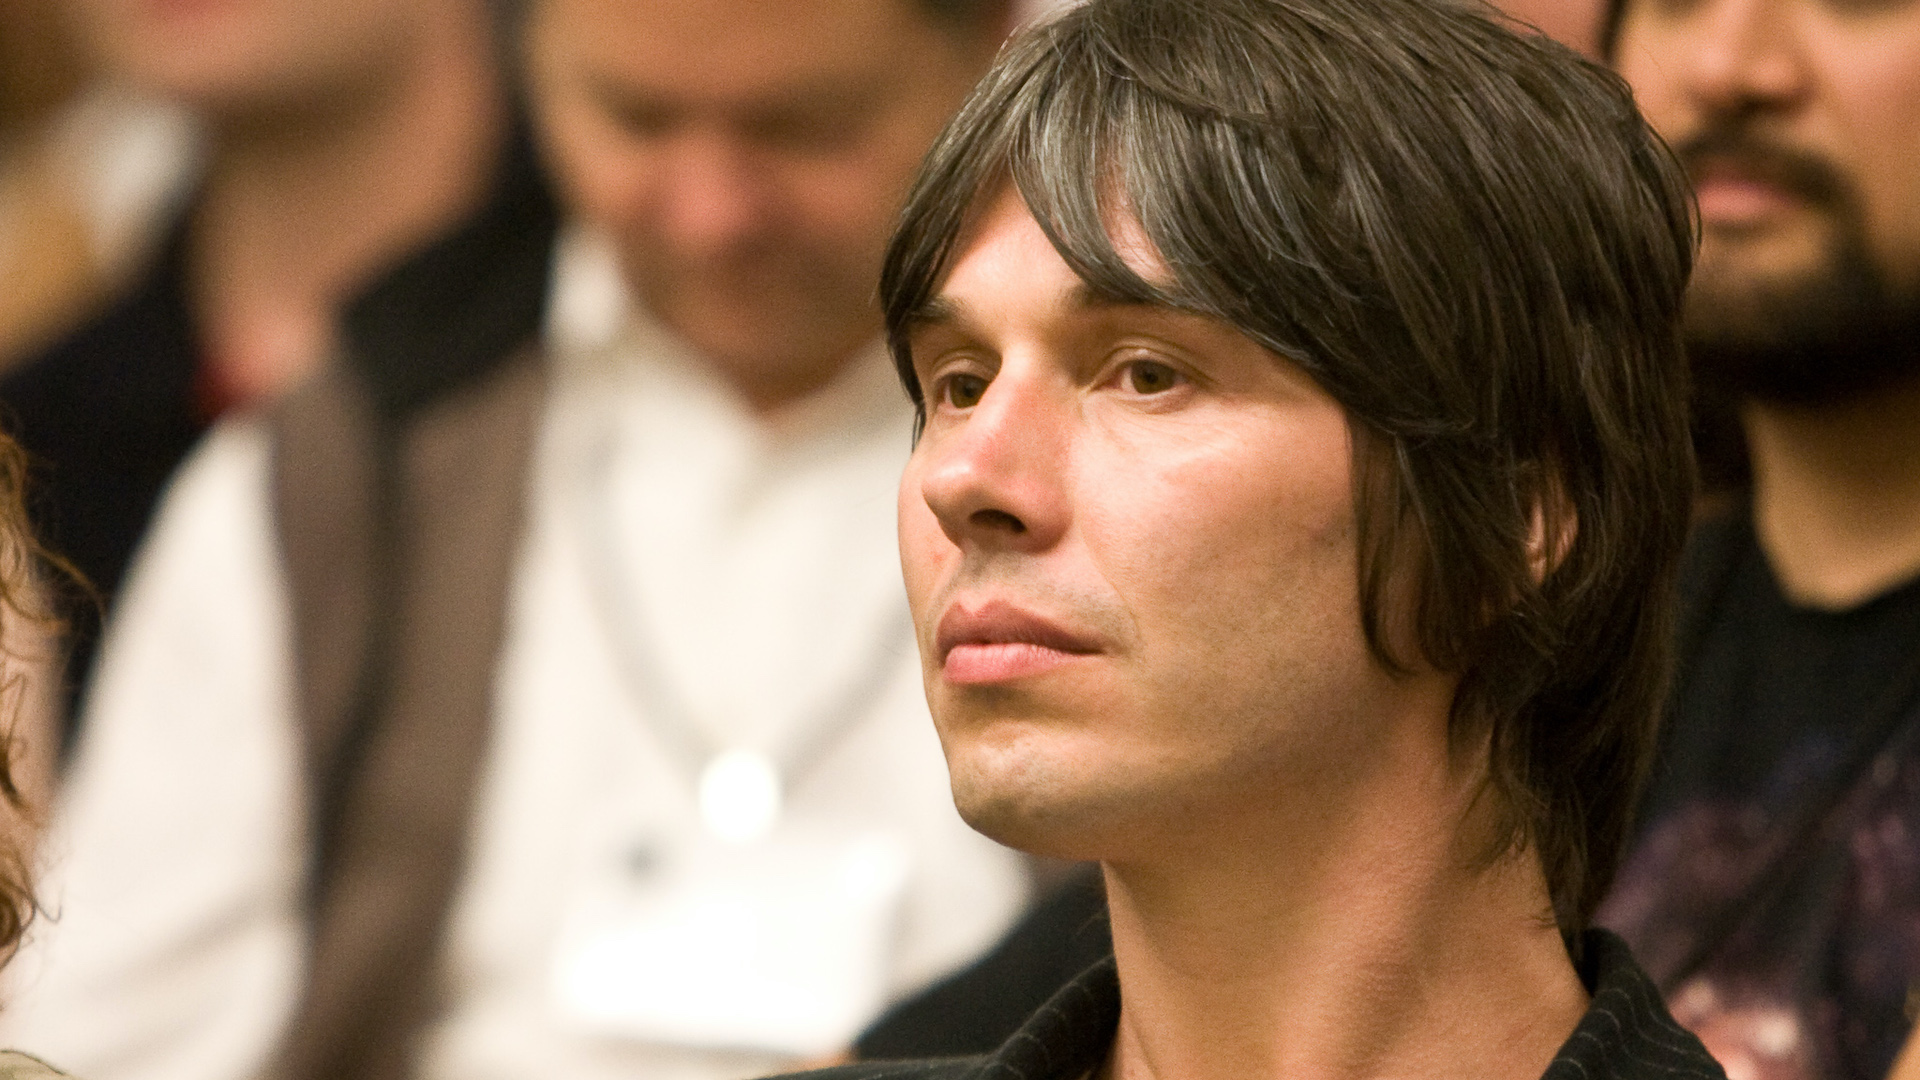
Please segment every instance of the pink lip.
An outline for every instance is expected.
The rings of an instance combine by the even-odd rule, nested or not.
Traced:
[[[1800,201],[1793,194],[1777,185],[1737,169],[1723,167],[1706,169],[1696,180],[1695,188],[1702,218],[1704,222],[1731,225],[1749,225],[1792,208]]]
[[[969,685],[1007,682],[1043,674],[1102,650],[1098,640],[1068,630],[1044,618],[1001,601],[991,601],[971,611],[959,602],[949,606],[936,629],[936,649],[941,659],[943,677],[950,683]]]
[[[203,19],[220,14],[224,8],[230,6],[226,0],[146,0],[147,6],[154,17],[173,20],[186,19]]]

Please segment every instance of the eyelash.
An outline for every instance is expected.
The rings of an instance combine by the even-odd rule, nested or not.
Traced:
[[[1142,397],[1154,397],[1171,392],[1190,382],[1187,376],[1171,364],[1153,359],[1137,357],[1121,362],[1105,382]],[[953,371],[936,377],[931,381],[929,397],[933,406],[967,409],[978,403],[992,381],[991,377],[971,371]],[[1164,384],[1156,388],[1144,388],[1139,385],[1139,378],[1143,371],[1151,371],[1154,377],[1164,380]],[[963,404],[956,398],[963,395],[971,399]]]

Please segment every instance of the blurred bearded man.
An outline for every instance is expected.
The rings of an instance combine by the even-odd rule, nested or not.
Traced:
[[[1648,796],[1643,832],[1601,917],[1626,935],[1675,1008],[1737,1076],[1880,1079],[1912,1027],[1920,972],[1920,577],[1920,2],[1844,3],[1833,0],[1626,0],[1613,11],[1611,54],[1655,128],[1677,149],[1698,189],[1703,248],[1687,301],[1686,337],[1707,420],[1703,448],[1732,486],[1696,532],[1683,582],[1686,601],[1670,732]],[[1731,438],[1715,439],[1721,410]]]

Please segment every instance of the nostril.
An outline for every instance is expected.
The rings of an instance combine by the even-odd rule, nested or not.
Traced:
[[[1027,526],[1017,517],[1004,511],[992,509],[985,509],[974,512],[971,516],[972,523],[979,527],[1004,531],[1017,535],[1027,532]]]

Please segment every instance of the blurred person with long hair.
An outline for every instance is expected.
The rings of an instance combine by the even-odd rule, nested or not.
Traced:
[[[22,720],[42,705],[39,699],[53,669],[40,646],[54,617],[45,604],[44,578],[64,571],[58,560],[49,557],[33,537],[23,497],[27,471],[25,454],[13,439],[0,433],[0,966],[10,960],[38,911],[31,872],[34,837],[45,799],[33,763],[45,748],[35,745],[31,723],[23,731]],[[0,1080],[48,1080],[62,1075],[37,1059],[16,1051],[0,1051]]]

